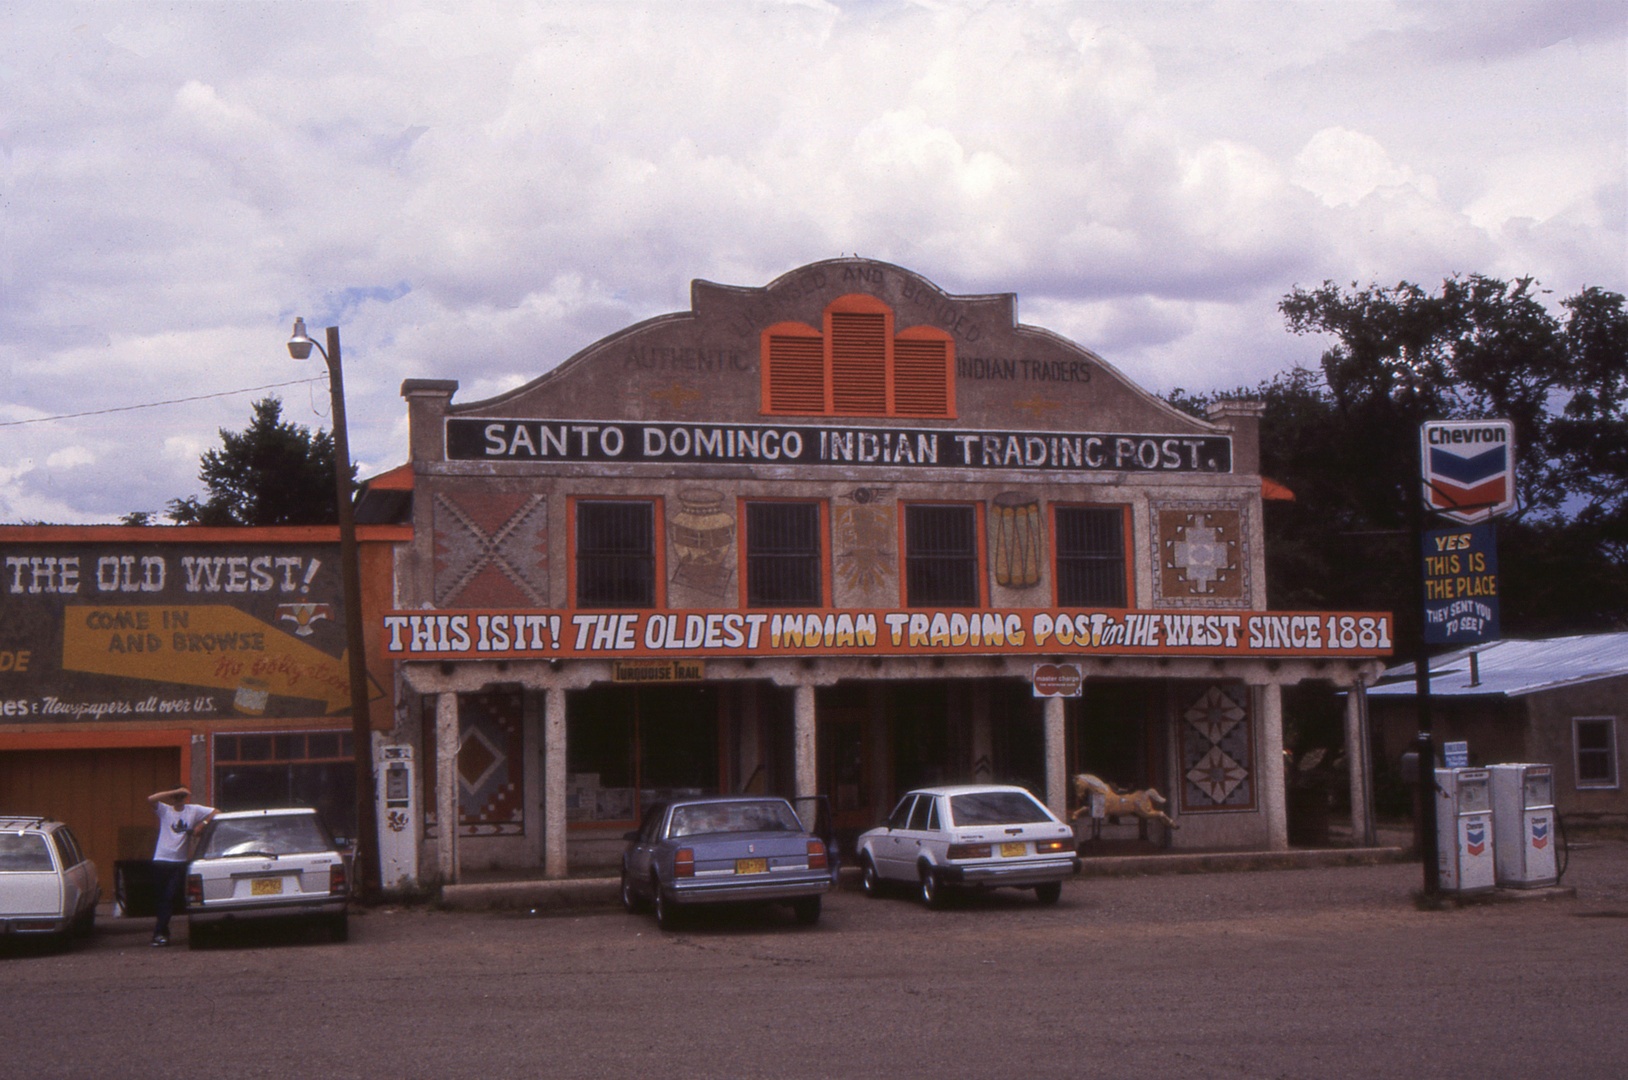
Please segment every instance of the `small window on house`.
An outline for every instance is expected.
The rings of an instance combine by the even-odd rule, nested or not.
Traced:
[[[1123,511],[1118,508],[1076,507],[1054,507],[1057,603],[1063,607],[1125,607],[1127,593]]]
[[[575,503],[577,603],[578,607],[655,607],[655,535],[653,503],[637,501],[583,501]]]
[[[819,505],[810,503],[747,502],[746,507],[746,570],[747,604],[752,607],[819,606],[822,602],[820,523]]]
[[[1614,788],[1619,787],[1615,717],[1589,717],[1573,719],[1576,766],[1576,787],[1581,788]]]
[[[976,507],[968,505],[906,505],[906,604],[912,607],[978,607],[980,602]]]

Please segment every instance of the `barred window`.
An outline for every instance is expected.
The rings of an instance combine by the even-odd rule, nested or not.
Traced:
[[[655,607],[656,594],[654,504],[640,501],[582,501],[575,503],[577,603],[579,607]]]
[[[810,503],[749,502],[746,506],[746,578],[748,607],[819,606],[822,602],[821,558],[819,505]]]
[[[1057,603],[1064,607],[1125,607],[1127,594],[1123,511],[1118,508],[1064,507],[1054,507]]]
[[[969,505],[906,505],[906,606],[978,607],[980,600],[976,508]]]

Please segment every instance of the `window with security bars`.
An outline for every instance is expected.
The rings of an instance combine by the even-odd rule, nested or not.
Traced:
[[[857,294],[838,298],[825,309],[822,330],[797,322],[779,323],[762,333],[763,412],[770,414],[930,417],[954,416],[953,377],[954,352],[952,336],[936,327],[916,326],[895,333],[894,310],[876,298]]]
[[[819,505],[811,503],[747,502],[746,507],[746,582],[748,607],[820,606],[822,602],[820,523]]]
[[[576,601],[578,607],[655,607],[656,596],[656,576],[654,504],[640,501],[580,501],[575,503],[576,533]]]
[[[1127,598],[1125,545],[1123,511],[1117,508],[1054,507],[1055,535],[1054,540],[1057,603],[1064,607],[1125,607]]]
[[[978,607],[980,602],[976,507],[968,505],[906,505],[905,510],[905,537],[906,605],[912,607]]]
[[[1576,787],[1581,788],[1615,788],[1619,785],[1615,725],[1615,717],[1588,717],[1573,719],[1576,775]]]

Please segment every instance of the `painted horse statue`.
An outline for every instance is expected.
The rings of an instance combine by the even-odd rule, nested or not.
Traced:
[[[1158,820],[1173,830],[1180,825],[1160,809],[1168,802],[1156,789],[1150,788],[1139,791],[1122,793],[1115,790],[1104,781],[1092,774],[1077,774],[1073,781],[1076,797],[1081,805],[1072,813],[1071,821],[1091,811],[1091,796],[1094,792],[1102,797],[1105,817],[1133,816],[1145,820]]]

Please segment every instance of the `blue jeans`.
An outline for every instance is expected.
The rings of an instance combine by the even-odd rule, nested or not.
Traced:
[[[188,864],[184,861],[167,861],[155,860],[151,863],[156,896],[156,911],[157,921],[154,934],[168,936],[171,917],[181,896],[181,890]]]

